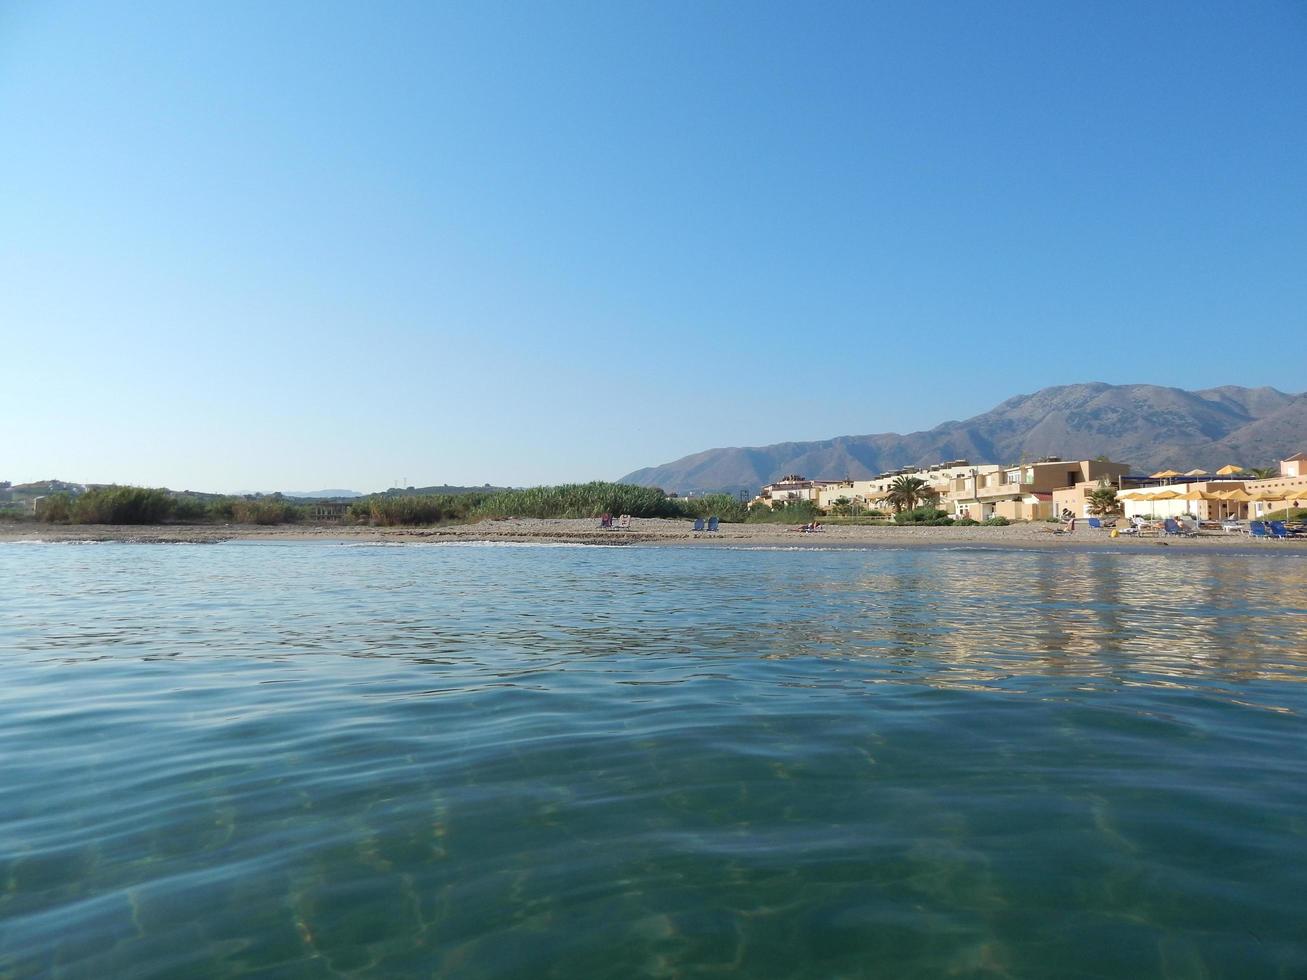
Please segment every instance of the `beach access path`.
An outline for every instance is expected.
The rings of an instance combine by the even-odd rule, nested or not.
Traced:
[[[228,541],[331,541],[393,543],[415,542],[566,543],[620,546],[630,544],[778,548],[967,547],[1046,550],[1105,548],[1154,552],[1212,549],[1307,555],[1307,538],[1282,541],[1253,540],[1244,535],[1213,531],[1194,538],[1117,536],[1080,524],[1074,532],[1056,534],[1051,523],[964,527],[830,525],[813,534],[779,524],[722,524],[717,533],[694,532],[688,519],[635,519],[629,531],[601,529],[595,519],[539,519],[511,518],[431,527],[378,527],[332,524],[301,524],[268,526],[225,524],[175,524],[142,526],[90,525],[0,524],[0,541],[183,543],[214,543]]]

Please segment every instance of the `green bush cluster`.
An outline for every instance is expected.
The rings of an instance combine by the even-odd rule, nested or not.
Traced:
[[[75,498],[65,494],[57,494],[42,503],[40,519],[47,522],[67,522],[90,524],[154,524],[163,522],[172,516],[175,509],[175,500],[168,490],[120,486],[95,488]]]
[[[722,493],[706,495],[672,502],[679,504],[680,515],[692,518],[717,516],[721,521],[731,523],[741,523],[751,518],[751,511],[748,504],[729,494]]]
[[[347,512],[350,519],[382,526],[408,526],[439,523],[443,521],[467,519],[474,509],[492,495],[467,493],[469,494],[375,495],[354,501]]]
[[[752,522],[777,523],[807,523],[825,515],[812,501],[799,500],[797,501],[778,501],[772,506],[760,503],[749,506],[747,510],[747,521]]]
[[[1008,526],[1011,522],[1008,518],[998,515],[988,517],[983,523],[987,526]]]
[[[229,509],[233,522],[247,524],[271,525],[296,522],[302,518],[303,510],[299,506],[271,496],[270,498],[234,499],[224,503],[224,511]]]
[[[580,518],[598,517],[605,513],[647,518],[684,516],[683,502],[668,497],[661,489],[596,481],[591,483],[536,487],[497,493],[489,496],[473,509],[470,517]]]
[[[948,517],[945,511],[927,505],[899,512],[894,518],[895,525],[949,526],[954,523],[952,519]]]
[[[955,526],[980,526],[981,522],[968,517],[954,519],[953,524]]]

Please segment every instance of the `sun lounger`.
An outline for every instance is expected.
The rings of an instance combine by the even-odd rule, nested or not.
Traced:
[[[1249,533],[1252,538],[1259,539],[1270,539],[1271,536],[1264,522],[1260,521],[1251,521],[1249,525]]]
[[[1156,537],[1160,535],[1160,528],[1155,524],[1138,518],[1135,520],[1136,534],[1141,537]]]
[[[1286,539],[1291,535],[1283,521],[1269,521],[1268,526],[1271,536],[1280,539]]]
[[[632,515],[626,514],[620,517],[615,527],[619,530],[631,530]]]
[[[706,528],[707,532],[717,532],[719,525],[719,518],[715,516],[709,518]]]
[[[695,519],[692,528],[692,532],[701,532],[705,530],[705,523],[704,518],[700,517]]]

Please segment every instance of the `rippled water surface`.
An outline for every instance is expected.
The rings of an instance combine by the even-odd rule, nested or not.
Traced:
[[[782,551],[311,545],[0,545],[0,976],[884,977],[919,976],[1307,977],[1307,561],[1297,557],[924,551]]]

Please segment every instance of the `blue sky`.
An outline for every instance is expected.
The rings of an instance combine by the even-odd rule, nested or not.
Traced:
[[[213,490],[542,482],[611,477],[710,447],[928,428],[1047,385],[1095,380],[1203,387],[1229,383],[1303,391],[1307,277],[1307,8],[1300,4],[629,4],[57,3],[0,5],[0,478],[114,481]]]

